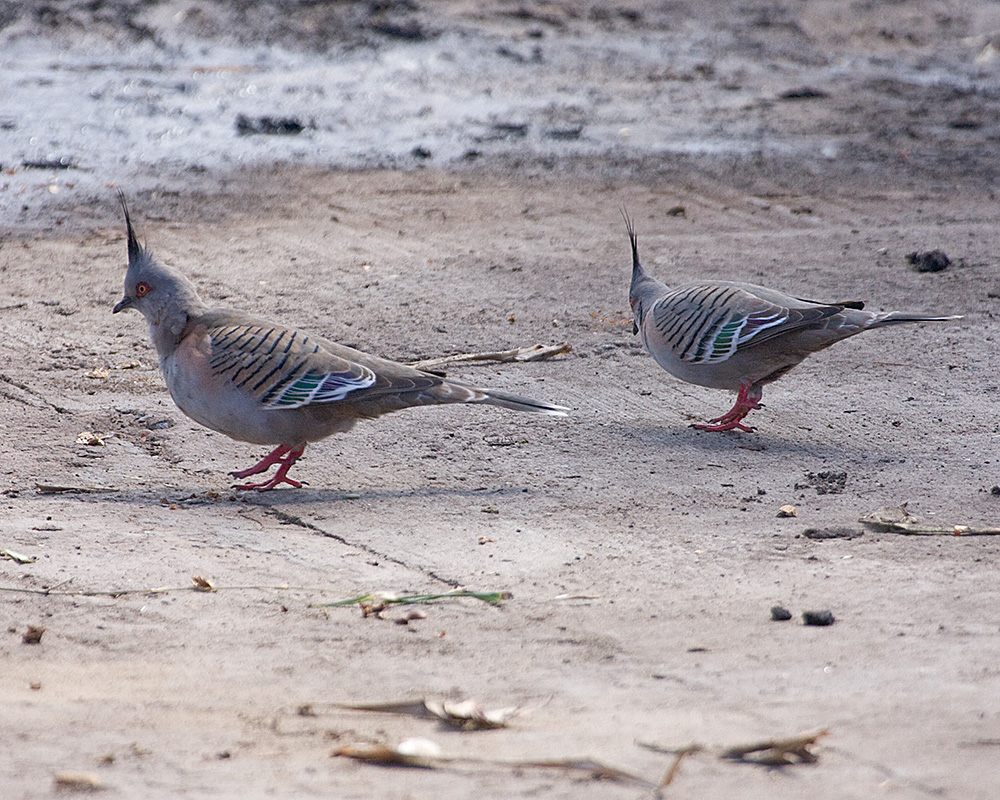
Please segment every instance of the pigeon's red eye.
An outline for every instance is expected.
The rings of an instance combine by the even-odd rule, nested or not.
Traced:
[[[141,282],[137,284],[135,292],[137,297],[141,298],[147,295],[151,288],[146,282]]]

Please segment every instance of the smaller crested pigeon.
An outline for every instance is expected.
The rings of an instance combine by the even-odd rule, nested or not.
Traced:
[[[778,291],[746,283],[727,281],[710,281],[688,284],[672,290],[649,275],[640,264],[634,227],[628,215],[622,210],[631,245],[633,266],[630,288],[630,302],[634,316],[633,333],[640,334],[647,350],[664,370],[686,382],[738,392],[736,402],[726,414],[694,427],[705,431],[754,430],[741,422],[750,411],[761,407],[762,386],[778,379],[811,354],[865,330],[903,323],[932,322],[960,319],[956,316],[901,312],[877,313],[863,311],[864,303],[856,301],[827,304],[793,297]]]
[[[194,285],[177,270],[157,262],[137,240],[123,193],[119,192],[127,230],[128,265],[124,285],[124,297],[114,306],[113,313],[134,308],[145,316],[168,390],[181,411],[198,423],[237,440],[277,447],[256,465],[230,474],[241,480],[279,465],[270,480],[240,485],[237,489],[269,490],[284,482],[296,488],[302,485],[286,475],[309,443],[351,429],[356,421],[415,406],[460,403],[479,403],[564,417],[564,407],[495,390],[479,388],[377,357],[235,310],[209,307],[201,300]]]

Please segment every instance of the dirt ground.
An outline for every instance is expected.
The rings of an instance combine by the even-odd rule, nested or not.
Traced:
[[[72,153],[77,169],[30,167],[32,105],[6,104],[0,213],[0,552],[0,780],[3,798],[47,798],[99,786],[101,798],[651,798],[650,784],[511,762],[589,758],[657,784],[675,759],[667,750],[701,744],[662,791],[664,798],[993,798],[1000,783],[1000,548],[994,535],[952,535],[955,525],[998,528],[1000,383],[995,365],[999,292],[1000,63],[989,59],[990,13],[979,4],[925,1],[905,4],[725,3],[699,15],[683,4],[631,3],[606,16],[597,4],[381,4],[289,4],[283,25],[260,39],[317,54],[313,13],[350,14],[354,31],[317,59],[435,45],[454,33],[472,49],[546,47],[535,68],[540,93],[568,79],[559,54],[606,41],[699,41],[700,72],[621,74],[612,58],[574,76],[595,89],[576,111],[587,149],[571,153],[529,110],[525,138],[481,140],[483,125],[418,129],[429,150],[455,158],[304,157],[300,148],[338,138],[336,127],[268,138],[254,157],[228,164],[219,154],[247,146],[229,127],[187,163],[137,142],[112,152],[57,125],[43,155]],[[165,389],[140,316],[109,313],[120,296],[126,252],[114,183],[129,192],[135,225],[155,255],[185,271],[209,301],[240,307],[397,360],[569,341],[572,352],[544,362],[450,367],[448,374],[572,407],[565,420],[469,406],[395,413],[310,447],[294,473],[306,487],[238,495],[226,473],[250,465],[263,451],[201,428],[177,411]],[[688,427],[728,409],[730,395],[680,383],[659,369],[631,333],[623,204],[635,219],[644,266],[671,285],[707,276],[752,281],[821,300],[866,300],[871,308],[964,314],[962,321],[870,332],[816,355],[766,391],[753,433],[709,434]],[[19,47],[30,34],[55,52],[78,29],[119,47],[126,38],[175,55],[177,13],[219,47],[225,7],[208,3],[66,4],[63,17],[0,15],[8,41]],[[477,698],[486,708],[523,707],[505,729],[459,732],[427,718],[346,709],[341,706],[419,698]],[[719,759],[718,748],[825,729],[813,763],[774,768]],[[433,769],[390,768],[330,756],[337,747],[428,738],[450,759]],[[382,617],[324,604],[377,592],[435,594],[458,588],[512,594],[496,606],[471,598],[389,607]],[[683,120],[694,140],[710,127],[727,148],[698,152],[653,141],[641,107],[668,126],[672,102],[698,116]],[[932,533],[905,535],[863,527],[859,516],[904,502]],[[0,67],[16,86],[60,87],[61,70],[8,56]],[[952,259],[946,271],[917,273],[906,254],[941,249]],[[801,624],[806,610],[831,610],[837,622],[826,628]],[[118,32],[104,30],[122,8],[138,9]],[[779,99],[808,80],[817,97]],[[789,608],[791,621],[771,621],[772,605]],[[218,591],[194,591],[192,577],[207,578]],[[30,626],[45,629],[37,645],[24,642]]]

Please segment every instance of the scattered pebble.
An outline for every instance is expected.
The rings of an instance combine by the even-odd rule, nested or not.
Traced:
[[[493,138],[505,138],[512,139],[522,138],[527,135],[529,126],[523,123],[493,123],[492,128]]]
[[[774,621],[786,621],[791,619],[792,615],[790,611],[782,606],[776,605],[771,607],[771,619]]]
[[[932,250],[934,251],[917,252],[913,252],[906,255],[906,260],[919,272],[938,272],[944,270],[952,263],[949,257],[942,250]]]
[[[805,625],[814,626],[828,626],[834,624],[835,620],[834,616],[831,611],[827,610],[821,611],[809,611],[803,612],[802,618]]]
[[[488,434],[483,436],[483,440],[488,446],[503,447],[516,445],[523,442],[523,438],[519,439],[512,436],[501,434]]]
[[[778,95],[779,99],[786,100],[818,99],[827,97],[828,95],[825,91],[809,87],[802,87],[785,91]]]
[[[583,125],[578,124],[565,127],[548,129],[542,134],[547,138],[558,140],[574,140],[579,138],[583,131]]]
[[[61,156],[63,157],[34,160],[22,160],[22,166],[27,169],[56,170],[70,169],[76,167],[75,156]]]
[[[426,619],[428,614],[424,611],[418,609],[410,611],[405,617],[395,619],[394,623],[398,625],[407,625],[412,621]]]
[[[424,41],[432,37],[416,20],[394,21],[388,19],[372,18],[369,23],[370,28],[374,31],[389,37],[410,41]]]
[[[306,126],[295,118],[280,118],[265,116],[251,118],[243,114],[238,114],[235,123],[236,133],[241,136],[258,134],[267,135],[296,135],[302,132]]]
[[[787,504],[781,506],[778,510],[776,516],[780,518],[797,517],[797,508],[793,505]]]
[[[829,494],[837,494],[843,492],[845,487],[848,476],[846,472],[822,471],[817,473],[809,472],[805,473],[806,483],[794,483],[794,490],[814,488],[818,495]]]

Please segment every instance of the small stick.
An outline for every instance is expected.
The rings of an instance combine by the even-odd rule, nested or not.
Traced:
[[[702,749],[698,744],[693,744],[676,752],[674,760],[657,787],[656,796],[662,798],[662,790],[668,786],[678,774],[680,765],[685,756],[698,752]]]
[[[537,344],[533,346],[517,348],[512,350],[459,354],[410,362],[407,364],[420,369],[429,369],[456,363],[465,363],[481,361],[510,362],[527,362],[543,360],[569,352],[572,348],[568,342],[564,342],[554,345],[543,345]]]

